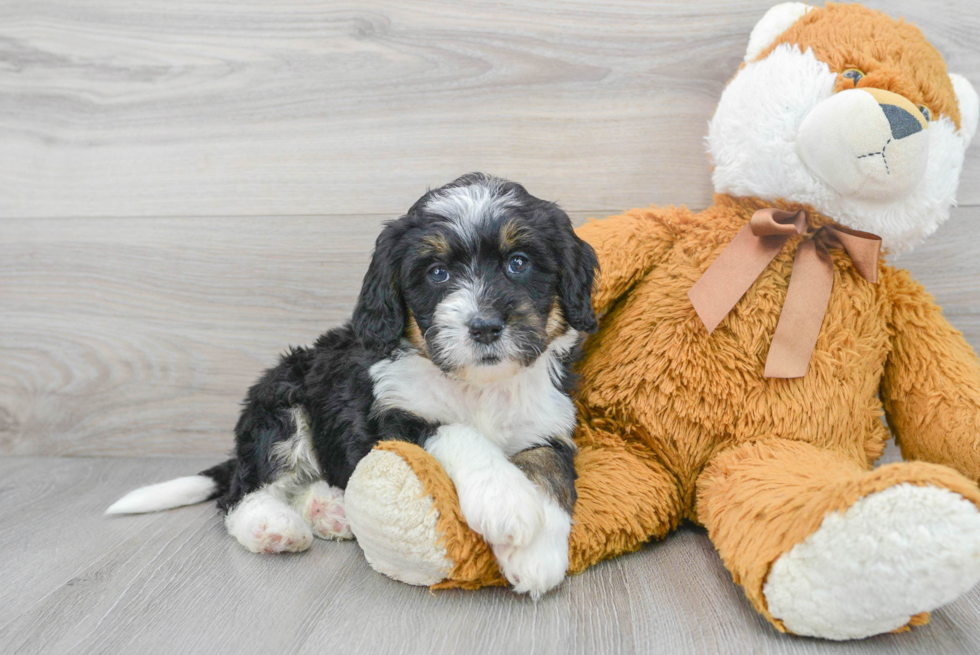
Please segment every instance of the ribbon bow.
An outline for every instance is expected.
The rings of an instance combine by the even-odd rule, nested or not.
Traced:
[[[833,283],[833,262],[826,245],[844,247],[858,273],[870,283],[877,283],[877,265],[881,242],[878,236],[837,225],[825,225],[799,244],[786,296],[767,357],[764,376],[768,378],[799,378],[805,375],[830,299]],[[748,224],[742,229],[691,289],[688,294],[696,311],[710,334],[731,310],[780,251],[790,237],[807,234],[807,215],[803,209],[795,212],[769,208],[756,211]]]

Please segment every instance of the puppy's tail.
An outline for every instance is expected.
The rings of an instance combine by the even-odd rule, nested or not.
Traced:
[[[135,489],[114,503],[106,510],[104,514],[133,514],[153,512],[198,503],[216,498],[228,491],[237,460],[233,458],[193,476],[183,477],[164,482]]]

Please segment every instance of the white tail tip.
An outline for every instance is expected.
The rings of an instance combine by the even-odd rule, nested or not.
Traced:
[[[216,482],[208,476],[197,475],[174,479],[169,481],[139,488],[127,494],[108,508],[104,514],[131,514],[153,512],[197,503],[208,499],[216,490]]]

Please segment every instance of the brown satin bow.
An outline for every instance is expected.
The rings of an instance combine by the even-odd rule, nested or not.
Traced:
[[[837,225],[825,225],[799,244],[786,296],[767,357],[764,376],[768,378],[799,378],[805,375],[830,299],[833,283],[833,262],[825,244],[844,247],[858,273],[870,283],[877,283],[877,265],[881,242],[878,236]],[[805,210],[794,212],[769,208],[758,210],[687,294],[710,334],[731,310],[775,257],[789,238],[807,233],[807,218]]]

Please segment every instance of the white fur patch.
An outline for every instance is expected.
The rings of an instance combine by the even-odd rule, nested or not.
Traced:
[[[571,518],[552,498],[539,489],[535,488],[538,498],[543,510],[543,522],[542,527],[530,543],[524,546],[497,544],[491,546],[502,573],[518,593],[527,593],[535,600],[559,584],[565,577],[569,563],[569,537],[572,523]]]
[[[457,186],[444,189],[427,201],[425,209],[430,212],[445,217],[462,238],[469,239],[475,232],[476,227],[485,222],[489,222],[500,219],[504,210],[516,205],[517,201],[512,193],[501,194],[501,186],[503,181],[495,178],[487,178],[467,186]]]
[[[304,408],[297,406],[290,409],[295,427],[294,434],[288,439],[274,444],[271,449],[271,457],[286,471],[300,478],[307,479],[315,479],[321,477],[321,472],[313,444],[309,417]]]
[[[753,61],[800,18],[814,8],[801,2],[787,2],[771,7],[753,29],[750,36],[744,59],[746,63]]]
[[[968,147],[976,133],[980,119],[980,99],[973,85],[962,75],[951,73],[949,76],[956,95],[961,116],[961,124],[960,133]]]
[[[900,484],[862,498],[843,513],[827,514],[818,530],[775,561],[763,588],[770,613],[796,634],[839,640],[861,638],[894,630],[907,624],[913,615],[940,607],[967,592],[980,580],[980,514],[974,504],[946,489]]]
[[[399,455],[388,451],[374,450],[360,461],[347,485],[345,499],[347,513],[351,529],[371,566],[377,571],[408,584],[428,586],[444,580],[452,570],[453,564],[439,540],[440,536],[436,529],[438,514],[431,497],[425,495],[422,485],[415,473]]]
[[[311,529],[300,515],[269,489],[264,488],[246,495],[225,517],[225,524],[229,534],[236,538],[242,546],[254,553],[298,552],[308,549],[312,543],[313,537]]]
[[[851,228],[871,232],[882,237],[884,246],[897,253],[914,247],[948,218],[950,207],[954,202],[965,150],[964,142],[947,116],[940,116],[929,124],[928,159],[921,182],[902,199],[889,202],[862,200],[841,195],[805,165],[798,152],[797,138],[801,124],[812,109],[832,95],[837,76],[809,50],[802,53],[796,45],[782,44],[764,59],[747,64],[727,86],[709,126],[708,148],[714,164],[713,180],[716,192],[740,196],[753,196],[771,200],[782,199],[812,205],[820,212]]]
[[[490,544],[525,546],[536,536],[544,520],[542,506],[535,485],[505,456],[503,452],[471,427],[459,425],[443,425],[425,444],[425,449],[439,462],[456,487],[462,513],[468,525]]]
[[[206,476],[197,475],[174,479],[169,481],[139,488],[130,492],[110,506],[104,514],[129,514],[153,512],[202,502],[211,496],[216,490],[215,481]]]
[[[432,339],[432,351],[438,353],[440,362],[452,368],[461,369],[474,364],[478,349],[485,351],[490,350],[485,346],[478,346],[470,337],[468,323],[481,312],[481,297],[485,292],[485,287],[480,280],[467,279],[460,282],[459,287],[447,295],[437,306],[433,316],[433,324],[439,327]],[[492,344],[494,351],[502,351],[500,342]]]
[[[552,383],[561,372],[561,357],[574,347],[580,338],[578,331],[569,330],[566,334],[554,340],[545,352],[531,366],[521,367],[515,363],[473,368],[477,372],[482,372],[483,378],[467,379],[449,378],[429,360],[416,354],[407,354],[395,359],[382,360],[371,367],[370,374],[373,381],[376,407],[408,411],[430,422],[446,425],[457,424],[471,426],[510,456],[550,438],[567,438],[574,428],[575,409],[571,400]]]

